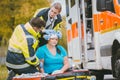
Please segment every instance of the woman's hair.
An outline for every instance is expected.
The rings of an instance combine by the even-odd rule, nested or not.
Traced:
[[[38,17],[35,17],[31,19],[30,22],[29,22],[32,27],[39,27],[37,28],[45,27],[45,22]]]
[[[58,54],[61,54],[61,52],[59,48],[58,48],[56,44],[56,49]]]
[[[58,10],[59,10],[60,13],[62,9],[62,8],[61,4],[58,2],[54,3],[53,3],[51,7],[53,7]]]

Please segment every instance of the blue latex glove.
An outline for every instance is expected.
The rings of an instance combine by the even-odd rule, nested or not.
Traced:
[[[56,32],[53,30],[43,30],[42,32],[47,34],[54,33]]]
[[[40,62],[39,67],[42,68],[43,68],[43,64],[44,63]]]

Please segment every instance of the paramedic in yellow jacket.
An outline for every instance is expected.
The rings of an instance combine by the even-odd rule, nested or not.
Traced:
[[[62,7],[60,3],[59,2],[53,3],[53,6],[52,4],[50,8],[45,8],[39,9],[35,12],[34,17],[39,17],[40,18],[46,22],[45,29],[49,29],[60,30],[61,28],[62,18],[60,14],[60,13],[62,9]],[[46,43],[48,42],[44,40],[44,38],[42,38],[41,40],[40,38],[40,43],[41,41],[40,46],[44,44],[44,43]],[[43,44],[41,44],[42,42]]]
[[[29,22],[28,22],[24,25],[18,25],[15,29],[9,41],[9,44],[7,54],[6,61],[6,65],[9,71],[11,72],[10,75],[12,75],[13,71],[15,74],[30,73],[34,73],[39,71],[36,68],[37,65],[39,65],[39,61],[37,57],[35,56],[35,52],[39,42],[38,37],[40,37],[40,36],[39,32],[42,31],[43,27],[44,29],[45,23],[45,22],[39,18],[34,18]],[[8,80],[10,80],[9,78]]]

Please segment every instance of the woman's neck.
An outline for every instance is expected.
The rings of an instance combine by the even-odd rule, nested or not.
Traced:
[[[55,46],[47,44],[47,47],[50,49],[57,48]]]
[[[47,46],[50,52],[54,55],[56,55],[56,47],[51,45],[46,44],[48,45]]]

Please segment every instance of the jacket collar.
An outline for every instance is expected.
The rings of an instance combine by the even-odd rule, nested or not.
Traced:
[[[40,37],[40,34],[36,32],[30,24],[28,21],[25,25],[25,29],[32,35],[36,38]]]

